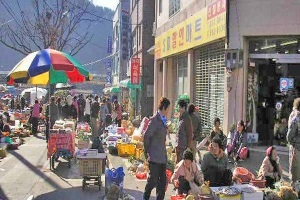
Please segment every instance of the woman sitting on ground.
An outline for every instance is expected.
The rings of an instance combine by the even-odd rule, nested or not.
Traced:
[[[198,186],[202,185],[203,181],[203,176],[201,172],[198,168],[193,158],[193,152],[189,150],[185,150],[183,154],[183,160],[182,160],[176,165],[173,176],[172,175],[171,181],[178,190],[178,194],[189,194],[192,186],[189,184],[194,184],[194,183]]]
[[[209,148],[209,152],[208,152],[204,155],[203,160],[201,165],[201,169],[203,173],[205,181],[209,181],[211,187],[225,186],[231,184],[232,177],[232,173],[227,169],[228,163],[228,159],[226,155],[223,150],[222,141],[218,138],[214,138],[211,143]]]
[[[271,187],[269,188],[274,189],[274,183],[275,183],[281,179],[282,175],[282,167],[279,162],[279,158],[277,155],[277,150],[272,146],[268,148],[266,152],[266,156],[263,161],[258,174],[258,177],[262,179],[266,180],[266,187]]]
[[[235,134],[234,135],[233,142],[231,147],[228,153],[228,155],[232,155],[235,159],[235,161],[239,161],[240,159],[240,154],[243,148],[246,147],[247,147],[247,134],[245,130],[245,125],[243,120],[240,120],[237,124],[237,130]]]
[[[219,118],[215,118],[214,123],[214,127],[210,134],[209,139],[209,140],[211,143],[214,137],[218,138],[222,141],[222,145],[224,149],[222,150],[224,150],[226,146],[227,138],[224,134],[220,127],[221,123],[220,119]]]

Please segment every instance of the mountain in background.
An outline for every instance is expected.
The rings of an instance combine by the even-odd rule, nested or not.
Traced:
[[[82,64],[90,63],[108,56],[107,51],[107,36],[112,34],[112,21],[108,21],[113,17],[114,12],[108,8],[101,7],[90,4],[91,8],[94,14],[98,16],[96,22],[93,23],[89,30],[90,34],[94,36],[91,41],[82,49],[74,57]],[[7,47],[0,43],[0,71],[9,71],[25,56]],[[96,74],[105,74],[105,60],[93,64],[85,66],[91,73]],[[3,6],[0,3],[0,25],[7,21],[11,20],[11,18]],[[31,4],[31,0],[19,0],[20,3],[25,10],[30,10]],[[17,12],[19,11],[17,3],[13,0],[7,0],[13,11]],[[83,25],[77,29],[77,32],[84,34],[86,31],[86,27]],[[101,19],[100,17],[106,18],[107,20]],[[14,21],[9,23],[15,23]]]

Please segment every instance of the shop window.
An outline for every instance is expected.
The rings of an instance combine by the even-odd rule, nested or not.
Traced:
[[[159,15],[162,14],[163,9],[162,11],[163,8],[161,7],[163,6],[162,3],[163,0],[158,0],[159,2]]]
[[[142,35],[141,30],[141,26],[138,26],[138,41],[139,47],[141,45]]]
[[[177,67],[177,83],[178,87],[177,94],[178,95],[184,94],[189,92],[188,89],[188,81],[187,64],[187,56],[180,56],[175,59],[175,63]]]
[[[133,33],[132,42],[132,46],[133,52],[134,54],[137,50],[137,43],[136,30],[134,30]]]
[[[180,0],[169,0],[169,17],[171,17],[175,14],[180,11]]]
[[[252,54],[299,54],[300,52],[300,40],[299,36],[292,36],[288,37],[263,37],[251,38],[249,41],[249,53]]]

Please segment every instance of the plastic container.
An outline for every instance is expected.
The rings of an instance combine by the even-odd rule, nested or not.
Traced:
[[[187,195],[172,195],[171,198],[171,200],[184,200],[186,196]]]
[[[117,147],[118,153],[118,155],[124,157],[130,156],[134,156],[135,155],[136,147],[134,144],[120,143],[120,145],[119,143]]]
[[[264,180],[251,180],[250,183],[254,186],[260,188],[265,188],[266,186],[265,187],[266,181]]]
[[[255,178],[253,174],[248,170],[246,168],[240,167],[236,167],[233,172],[233,176],[235,176],[241,179],[243,183],[249,183],[251,179],[254,179]]]
[[[117,132],[118,134],[122,134],[125,133],[125,128],[123,127],[117,127]]]

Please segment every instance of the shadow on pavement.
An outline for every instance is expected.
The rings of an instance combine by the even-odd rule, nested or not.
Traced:
[[[46,136],[45,138],[44,133],[43,135],[39,134],[35,135],[37,136],[33,136],[36,137],[38,139],[46,140]]]
[[[75,163],[74,159],[71,160],[71,168],[68,167],[68,162],[62,158],[59,158],[57,162],[55,162],[55,170],[52,172],[54,173],[58,176],[62,178],[69,179],[82,179],[82,178],[79,173],[79,169],[78,164]]]
[[[50,179],[41,171],[35,166],[33,165],[25,158],[16,151],[10,151],[10,154],[15,157],[21,162],[25,165],[36,174],[40,177],[42,178],[53,187],[57,189],[62,188],[59,185],[52,180]]]
[[[129,189],[124,188],[125,195],[126,194],[128,194],[135,198],[137,200],[142,200],[143,198],[143,191],[138,190],[140,189],[135,190]],[[150,197],[150,200],[156,200],[156,191],[157,190],[153,189],[152,194]],[[165,199],[167,199],[166,197],[168,196],[165,196]]]
[[[5,193],[1,187],[0,185],[0,200],[8,200],[8,198]]]
[[[105,193],[104,187],[101,188],[101,191],[99,191],[98,187],[92,186],[87,186],[83,192],[82,187],[63,188],[56,190],[52,192],[46,193],[35,197],[34,199],[37,200],[75,200],[73,199],[80,200],[87,200],[85,199],[92,200],[100,200],[104,199]]]

